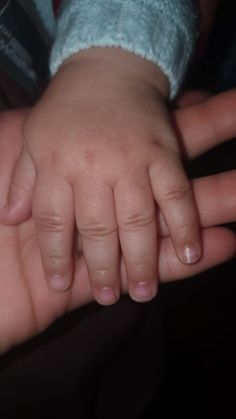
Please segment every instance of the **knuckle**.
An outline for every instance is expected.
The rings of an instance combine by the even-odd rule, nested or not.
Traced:
[[[92,277],[93,282],[94,282],[98,285],[109,285],[113,283],[112,277],[113,278],[112,272],[112,268],[111,267],[103,266],[94,270]]]
[[[117,229],[116,227],[107,225],[105,224],[91,223],[86,225],[85,225],[80,228],[79,229],[80,234],[84,237],[88,239],[97,240],[101,240],[110,235],[114,233]]]
[[[120,228],[127,230],[135,230],[150,225],[153,221],[155,216],[155,212],[154,207],[153,209],[136,212],[127,215],[122,221],[120,225]]]
[[[178,185],[175,187],[171,187],[173,188],[167,189],[164,193],[164,200],[168,202],[168,201],[172,201],[177,202],[191,197],[191,188],[185,185]]]
[[[69,258],[66,256],[56,252],[55,250],[55,252],[51,252],[47,255],[44,258],[44,262],[48,269],[52,272],[57,274],[64,273],[66,267],[68,266],[69,262]]]
[[[35,225],[37,230],[41,232],[63,233],[65,230],[65,224],[61,216],[57,214],[51,213],[42,213],[44,214],[39,214],[36,216],[34,218]]]
[[[56,149],[53,149],[49,155],[48,157],[49,163],[48,161],[49,165],[53,168],[56,168],[61,167],[61,166],[64,162],[64,156],[62,152],[61,154],[61,148],[60,150]]]

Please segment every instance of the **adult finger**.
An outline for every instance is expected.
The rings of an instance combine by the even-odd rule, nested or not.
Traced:
[[[208,92],[204,90],[191,90],[184,92],[177,100],[176,105],[178,109],[182,109],[188,107],[199,104],[203,102],[204,102],[211,97],[211,94]]]
[[[179,259],[184,263],[196,263],[201,256],[201,240],[200,236],[198,215],[190,183],[184,171],[177,153],[166,153],[160,162],[157,158],[150,168],[149,172],[153,193],[156,201],[164,217],[174,244]]]
[[[0,204],[0,209],[6,205],[9,188],[12,176],[13,170],[20,156],[23,144],[22,137],[22,131],[23,123],[28,112],[28,109],[23,109],[19,110],[15,110],[0,112]]]
[[[236,115],[235,111],[236,105],[236,89],[214,96],[204,102],[188,108],[177,110],[173,113],[175,124],[178,131],[180,140],[188,158],[194,158],[221,143],[232,138],[236,135]]]
[[[7,202],[6,206],[0,211],[0,219],[7,224],[15,224],[20,223],[28,219],[31,213],[33,188],[35,180],[35,169],[32,161],[30,156],[27,151],[23,149],[20,157],[13,171],[12,176],[9,187]]]
[[[193,265],[185,265],[180,263],[174,252],[170,237],[162,240],[161,243],[159,269],[159,275],[161,283],[180,280],[190,277],[231,259],[236,253],[236,237],[234,233],[224,228],[215,227],[203,230],[203,237],[202,241],[203,245],[203,255],[200,261]]]
[[[204,229],[202,233],[203,255],[200,261],[193,265],[183,265],[176,256],[172,241],[169,237],[162,238],[160,244],[160,252],[158,253],[159,263],[159,279],[160,283],[165,283],[182,280],[198,274],[215,266],[225,262],[235,256],[236,252],[236,235],[231,231],[224,228],[215,227],[215,228]],[[73,284],[71,296],[68,300],[70,305],[69,309],[73,309],[92,301],[93,297],[90,284],[88,278],[88,273],[84,259],[80,258],[76,266],[75,277]],[[122,275],[122,292],[128,292],[128,283],[125,269],[121,269]]]
[[[207,227],[214,226],[226,223],[235,222],[236,206],[236,196],[235,192],[236,186],[236,170],[231,171],[192,180],[192,184],[194,196],[197,203],[198,210],[201,227]],[[162,215],[161,214],[159,219],[160,225],[160,234],[164,236],[170,235],[169,234],[168,228]]]

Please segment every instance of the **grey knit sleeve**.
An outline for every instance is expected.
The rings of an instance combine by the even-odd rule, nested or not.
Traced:
[[[58,20],[55,40],[51,55],[50,64],[51,72],[53,76],[65,59],[82,50],[97,46],[120,47],[158,64],[169,80],[171,89],[171,99],[175,96],[181,84],[193,51],[198,29],[198,17],[196,0],[77,0],[64,0]]]

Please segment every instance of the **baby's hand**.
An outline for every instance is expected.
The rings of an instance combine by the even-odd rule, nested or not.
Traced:
[[[63,65],[26,121],[24,132],[24,149],[15,169],[9,194],[8,205],[2,212],[1,219],[6,223],[20,223],[28,217],[31,207],[43,260],[46,277],[51,287],[60,290],[68,288],[72,280],[73,266],[74,227],[76,223],[95,298],[100,304],[111,304],[118,300],[120,291],[120,263],[121,251],[124,259],[130,297],[137,301],[148,301],[156,295],[158,274],[158,240],[157,209],[161,210],[170,233],[179,259],[184,263],[194,263],[201,257],[201,247],[197,213],[190,184],[182,167],[178,142],[170,121],[164,98],[168,91],[168,82],[157,66],[141,58],[117,48],[94,48],[73,56]]]

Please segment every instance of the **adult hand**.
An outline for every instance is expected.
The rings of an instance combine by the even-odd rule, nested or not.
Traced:
[[[81,255],[77,257],[74,279],[72,287],[63,293],[56,293],[49,288],[44,277],[40,253],[32,220],[15,227],[0,225],[0,247],[1,251],[0,268],[0,349],[1,353],[43,331],[54,321],[68,311],[79,307],[93,300],[91,288],[85,263]],[[201,224],[204,228],[203,235],[203,258],[196,265],[184,265],[178,260],[166,227],[162,220],[159,261],[159,276],[162,283],[189,277],[200,272],[225,261],[233,256],[236,250],[236,242],[235,235],[227,229],[212,226],[235,220],[236,204],[236,198],[234,193],[236,184],[236,171],[226,173],[199,179],[193,182],[194,193],[199,212]],[[235,118],[236,91],[232,91],[193,106],[175,111],[175,120],[183,141],[183,145],[189,158],[193,157],[221,142],[233,137],[236,133],[236,116]],[[13,170],[14,165],[13,161],[21,150],[21,124],[18,111],[10,113],[5,113],[0,120],[0,132],[4,130],[9,139],[5,142],[4,137],[0,136],[0,158],[7,155],[9,159],[2,174],[7,179],[7,171]],[[121,266],[123,292],[126,292],[127,286],[124,270]],[[23,110],[22,123],[25,115]]]
[[[156,220],[156,208],[160,209],[165,218],[178,256],[182,262],[188,264],[195,263],[201,258],[201,241],[197,211],[190,184],[182,165],[179,143],[171,122],[166,102],[169,86],[167,78],[157,66],[142,58],[119,48],[99,48],[79,52],[66,60],[48,86],[45,92],[30,113],[24,127],[24,149],[14,171],[5,208],[0,214],[0,219],[7,225],[19,224],[28,219],[31,211],[41,252],[45,275],[50,286],[59,292],[69,288],[73,277],[73,245],[75,224],[79,234],[95,300],[104,305],[114,304],[120,297],[120,258],[122,254],[127,274],[128,292],[135,301],[143,302],[153,299],[157,292],[158,280],[158,236]]]

